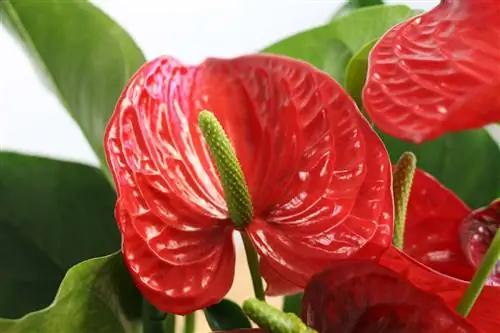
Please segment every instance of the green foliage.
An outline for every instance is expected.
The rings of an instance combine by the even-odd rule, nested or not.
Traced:
[[[344,83],[344,74],[348,63],[352,56],[367,43],[378,38],[392,26],[413,16],[415,12],[407,6],[399,5],[395,6],[375,6],[356,10],[347,15],[333,20],[329,24],[305,31],[285,39],[266,48],[262,52],[285,55],[306,61],[328,73],[340,83]]]
[[[395,164],[403,152],[408,151],[415,153],[417,160],[417,167],[429,172],[466,202],[470,207],[477,208],[489,204],[492,200],[500,196],[500,148],[485,128],[480,130],[467,131],[445,135],[435,140],[418,145],[399,140],[383,133],[379,133],[390,154],[391,159]]]
[[[142,53],[127,33],[103,12],[87,1],[33,0],[6,0],[0,2],[0,9],[3,23],[16,35],[31,57],[37,69],[41,71],[43,78],[53,90],[61,102],[78,124],[107,172],[103,148],[103,135],[105,127],[119,96],[127,81],[144,61]]]
[[[211,306],[204,310],[205,316],[208,323],[210,327],[213,331],[219,331],[239,329],[251,328],[251,324],[246,316],[243,312],[240,306],[231,301],[226,298],[219,303],[215,305]]]
[[[0,256],[2,260],[2,272],[0,276],[0,317],[17,318],[28,312],[42,308],[51,302],[66,271],[80,261],[114,252],[120,247],[120,238],[113,215],[115,194],[100,171],[95,168],[78,164],[3,152],[0,156],[0,199]]]
[[[301,309],[301,305],[303,294],[304,293],[299,293],[297,294],[284,297],[283,308],[283,312],[293,313],[297,315],[300,315]]]
[[[347,65],[345,72],[345,81],[344,85],[346,89],[356,102],[361,109],[362,107],[362,90],[364,86],[366,80],[368,65],[368,57],[371,50],[375,44],[377,40],[374,40],[369,42],[359,49],[350,60]]]
[[[0,327],[3,333],[25,333],[29,332],[44,333],[64,332],[79,333],[139,333],[136,321],[140,316],[141,299],[125,267],[121,254],[117,253],[106,257],[92,259],[79,264],[70,269],[64,279],[52,304],[44,310],[32,313],[18,320],[0,320]]]

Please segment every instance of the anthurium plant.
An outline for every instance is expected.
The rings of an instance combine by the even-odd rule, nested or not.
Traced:
[[[443,0],[428,13],[401,5],[388,5],[380,1],[347,1],[328,23],[291,36],[259,52],[232,58],[209,58],[199,64],[185,64],[173,55],[160,55],[148,61],[124,29],[88,1],[28,0],[3,0],[0,4],[2,23],[26,49],[45,81],[80,127],[101,162],[100,168],[10,152],[0,152],[0,252],[3,259],[0,280],[0,333],[144,333],[203,332],[195,327],[195,313],[201,309],[213,332],[322,333],[500,333],[500,86],[500,2],[489,0]],[[226,297],[237,276],[235,236],[241,237],[254,289],[242,305]],[[284,296],[282,309],[270,305],[266,300],[272,296]]]

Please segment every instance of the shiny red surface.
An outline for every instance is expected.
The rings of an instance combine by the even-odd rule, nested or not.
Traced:
[[[500,18],[500,2],[493,0],[445,0],[432,10],[392,28],[376,45],[370,54],[368,76],[363,95],[363,103],[372,120],[383,131],[393,136],[418,143],[435,138],[447,132],[458,131],[481,127],[489,123],[500,122]]]
[[[404,252],[420,262],[442,273],[465,280],[470,280],[475,272],[474,267],[469,264],[461,245],[460,236],[460,227],[464,219],[470,214],[471,210],[452,192],[430,175],[418,169],[415,176],[409,200],[405,233]]]
[[[315,276],[306,288],[302,303],[302,319],[311,327],[322,333],[438,333],[468,333],[479,332],[445,304],[439,297],[422,291],[410,283],[402,276],[371,261],[346,260],[335,263],[327,270]]]
[[[441,297],[450,307],[455,307],[459,302],[479,263],[473,264],[468,247],[463,245],[475,237],[470,233],[464,233],[463,227],[469,225],[471,217],[481,221],[487,216],[491,220],[494,216],[498,204],[494,203],[488,207],[474,212],[468,207],[453,193],[442,185],[434,177],[418,169],[415,176],[408,206],[405,234],[405,244],[403,253],[392,247],[382,256],[381,264],[398,272],[409,281],[426,292],[433,293]],[[500,287],[491,285],[485,288],[474,306],[469,318],[470,322],[484,333],[497,333],[500,326],[500,312],[498,308],[498,301],[500,297]],[[482,253],[472,253],[482,258],[484,253],[484,247]]]
[[[476,268],[480,266],[483,258],[490,246],[500,226],[500,198],[491,203],[489,206],[478,209],[470,213],[462,222],[460,226],[460,238],[463,252],[471,265]],[[489,284],[500,288],[500,257],[497,264],[488,281]]]
[[[446,304],[453,308],[457,306],[469,283],[469,281],[460,280],[441,273],[419,262],[393,247],[386,251],[379,262],[382,265],[401,274],[401,276],[419,288],[426,292],[434,294],[442,298]],[[486,286],[483,290],[480,296],[468,317],[468,321],[478,329],[482,333],[497,333],[500,326],[500,312],[498,306],[498,301],[500,298],[500,287]]]
[[[384,146],[342,88],[327,75],[304,63],[287,58],[263,55],[254,55],[231,59],[208,59],[198,66],[185,66],[170,57],[160,57],[146,64],[134,75],[120,98],[105,135],[105,150],[118,192],[116,216],[123,238],[123,250],[128,267],[139,288],[154,305],[167,312],[182,314],[217,303],[227,292],[233,282],[235,257],[232,239],[232,229],[218,176],[197,123],[198,112],[207,108],[218,118],[232,143],[249,187],[254,209],[254,219],[245,229],[264,262],[263,277],[268,281],[268,290],[283,293],[305,286],[309,278],[329,262],[354,256],[377,257],[391,244],[392,220],[391,165]]]

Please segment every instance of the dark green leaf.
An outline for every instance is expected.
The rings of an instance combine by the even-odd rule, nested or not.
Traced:
[[[414,15],[414,13],[408,6],[375,6],[356,10],[325,25],[294,35],[266,48],[262,52],[285,55],[303,60],[327,72],[339,82],[344,84],[344,75],[346,67],[352,55],[367,43],[378,38],[392,26]]]
[[[29,332],[44,333],[64,332],[79,333],[133,333],[138,332],[138,324],[135,320],[140,317],[141,298],[132,281],[123,262],[121,253],[89,260],[75,266],[68,271],[51,306],[43,310],[28,315],[18,320],[7,321],[3,320],[0,323],[0,328],[6,329],[1,333],[25,333]]]
[[[296,315],[300,316],[301,310],[301,305],[302,301],[303,293],[298,293],[298,294],[287,296],[284,297],[283,310],[283,312],[291,313],[295,313]]]
[[[0,4],[2,20],[19,39],[30,55],[36,66],[72,117],[76,120],[101,162],[105,162],[103,148],[103,132],[117,100],[127,81],[144,61],[142,53],[128,34],[109,17],[89,2],[80,0],[67,1],[53,0],[2,0]]]
[[[391,160],[395,163],[404,151],[413,151],[417,157],[417,166],[433,175],[445,185],[452,190],[469,205],[474,208],[483,206],[500,196],[500,148],[485,128],[479,130],[469,131],[444,135],[436,140],[417,145],[402,141],[384,134],[381,137],[389,152]]]
[[[368,57],[371,50],[375,44],[377,40],[373,40],[360,49],[350,60],[347,66],[346,71],[345,78],[345,82],[344,86],[348,92],[354,99],[357,103],[360,108],[362,107],[362,90],[364,86],[366,80],[368,65]]]
[[[2,268],[0,276],[0,317],[17,318],[29,312],[43,308],[51,302],[66,271],[80,261],[114,252],[120,247],[120,238],[113,215],[116,195],[100,171],[95,168],[78,164],[3,152],[0,156],[0,258],[2,258]]]
[[[244,328],[251,328],[251,325],[248,319],[239,306],[230,300],[224,299],[219,303],[215,305],[211,306],[204,310],[205,316],[208,323],[210,327],[213,331],[221,331],[237,329]]]

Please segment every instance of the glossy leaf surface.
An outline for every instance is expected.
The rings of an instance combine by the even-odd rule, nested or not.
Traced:
[[[127,33],[109,17],[88,1],[30,0],[6,0],[0,2],[0,11],[3,23],[16,35],[31,57],[43,78],[78,124],[101,162],[105,162],[102,139],[105,127],[121,91],[129,78],[144,61],[142,53]]]
[[[369,257],[377,257],[390,245],[392,222],[391,167],[385,148],[345,92],[330,77],[305,63],[277,56],[253,55],[232,59],[208,59],[198,66],[184,66],[171,57],[160,57],[143,66],[134,76],[123,93],[107,130],[105,140],[107,156],[119,193],[116,214],[123,237],[123,248],[128,265],[137,284],[148,299],[163,310],[181,314],[218,303],[231,287],[234,273],[233,225],[229,219],[218,176],[198,125],[198,113],[205,109],[213,112],[227,134],[241,165],[251,195],[254,217],[244,231],[250,237],[270,275],[282,278],[267,280],[285,284],[269,287],[284,293],[286,286],[304,287],[311,276],[333,260],[347,258],[355,253]]]
[[[393,28],[377,43],[370,55],[370,66],[367,83],[363,95],[364,106],[373,121],[385,132],[396,137],[418,143],[433,139],[445,133],[477,128],[491,123],[500,122],[500,96],[498,92],[500,85],[500,5],[496,2],[488,0],[445,0],[432,10]]]
[[[360,9],[338,18],[326,25],[303,32],[283,40],[266,48],[262,52],[285,55],[305,61],[327,72],[339,82],[343,84],[346,66],[351,57],[365,44],[379,37],[388,29],[394,25],[412,16],[414,12],[407,6],[398,5],[396,6],[378,6]]]
[[[315,276],[308,285],[304,293],[302,313],[302,319],[311,327],[322,333],[368,333],[372,332],[387,333],[433,333],[437,332],[446,333],[467,332],[474,333],[479,332],[445,304],[437,296],[423,292],[410,283],[402,276],[371,261],[355,261],[347,260],[334,264],[325,271]]]
[[[0,257],[3,258],[0,279],[0,317],[17,318],[29,312],[43,308],[51,302],[67,269],[83,260],[112,253],[120,248],[120,239],[113,216],[114,203],[116,196],[109,184],[98,169],[78,164],[3,152],[0,155],[0,245]]]
[[[141,298],[130,278],[124,265],[121,253],[89,260],[75,266],[68,271],[51,306],[43,310],[32,313],[18,320],[8,321],[0,321],[0,328],[7,329],[1,333],[24,333],[28,332],[47,333],[61,332],[82,333],[137,333],[136,319],[140,318]]]
[[[209,307],[204,310],[205,316],[209,325],[212,330],[227,331],[231,330],[240,329],[251,328],[250,322],[246,316],[243,312],[240,306],[233,302],[227,299],[223,299],[220,303],[213,305]]]

